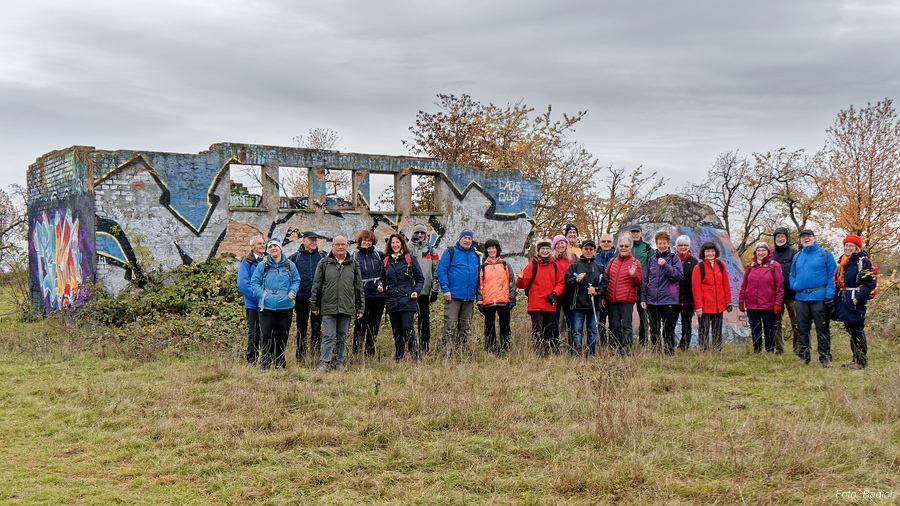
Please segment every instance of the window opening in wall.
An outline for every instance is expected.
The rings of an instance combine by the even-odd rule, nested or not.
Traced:
[[[437,212],[436,199],[436,192],[437,176],[425,174],[412,174],[411,179],[411,191],[412,199],[411,211],[421,213],[432,213]]]
[[[279,167],[279,209],[309,209],[309,173],[310,169],[306,167]]]
[[[369,207],[370,211],[383,212],[392,212],[396,211],[395,187],[395,175],[392,173],[373,173],[369,172]]]
[[[244,207],[255,208],[262,207],[262,166],[256,165],[229,164],[230,192],[230,200],[229,205],[232,207]]]
[[[325,206],[329,209],[354,209],[353,182],[353,171],[344,169],[324,169],[325,196]]]

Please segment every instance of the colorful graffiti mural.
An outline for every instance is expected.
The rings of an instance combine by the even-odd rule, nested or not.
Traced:
[[[29,239],[29,249],[33,259],[32,268],[45,308],[49,310],[64,309],[83,303],[89,294],[88,284],[92,279],[92,268],[94,253],[90,236],[93,232],[82,227],[79,219],[67,208],[61,208],[55,211],[43,211],[34,218]]]

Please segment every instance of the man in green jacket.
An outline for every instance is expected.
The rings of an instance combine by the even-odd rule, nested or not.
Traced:
[[[633,224],[629,229],[630,236],[633,242],[632,254],[641,264],[642,272],[648,273],[648,260],[653,253],[653,249],[649,243],[643,240],[642,227],[637,224]],[[639,338],[641,345],[645,347],[649,345],[648,336],[649,322],[646,310],[642,308],[640,303],[635,304],[639,318]],[[641,300],[640,286],[638,288],[638,300]]]
[[[351,320],[355,315],[356,319],[362,318],[364,310],[364,292],[360,268],[356,261],[347,254],[348,243],[346,237],[338,235],[333,240],[331,253],[318,263],[315,273],[310,302],[313,314],[322,315],[323,333],[318,372],[325,373],[330,368],[346,371],[344,363],[347,337]]]

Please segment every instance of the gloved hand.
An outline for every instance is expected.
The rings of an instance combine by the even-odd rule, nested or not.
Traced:
[[[516,299],[512,299],[509,304],[510,309],[514,308],[515,307],[517,302]]]
[[[484,314],[484,305],[482,304],[477,304],[477,308],[480,313]]]
[[[556,305],[557,299],[557,295],[555,292],[551,292],[548,296],[545,297],[545,301],[546,299],[552,305]]]
[[[826,316],[830,319],[835,313],[835,303],[833,299],[827,299],[824,301],[824,305],[826,310]]]
[[[776,305],[773,310],[776,315],[781,313],[782,309],[782,306],[780,305]]]
[[[739,302],[738,307],[739,311],[741,312],[745,312],[746,310],[745,305],[743,302]],[[731,312],[731,306],[730,303],[727,307],[728,312]]]
[[[429,302],[432,303],[437,301],[438,295],[436,291],[432,291],[430,294],[429,298]]]

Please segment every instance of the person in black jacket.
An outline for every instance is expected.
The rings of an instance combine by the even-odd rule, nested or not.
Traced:
[[[288,259],[295,265],[300,276],[300,286],[295,301],[295,308],[297,329],[295,357],[299,363],[309,354],[315,358],[319,358],[322,332],[322,317],[311,313],[310,303],[312,284],[316,268],[319,262],[328,255],[324,252],[318,249],[318,238],[324,238],[311,231],[307,231],[300,235],[302,247]],[[307,330],[311,326],[309,346],[307,348]]]
[[[593,356],[596,352],[596,343],[598,335],[598,325],[597,314],[602,306],[608,282],[603,265],[595,261],[596,245],[593,240],[588,239],[581,242],[582,254],[579,259],[571,263],[564,276],[566,287],[572,294],[572,353],[576,356],[582,356],[582,332],[586,327],[587,333],[588,356]]]
[[[414,360],[419,360],[419,351],[414,326],[414,317],[418,310],[418,297],[423,288],[424,276],[416,258],[412,256],[403,236],[395,233],[390,235],[386,249],[381,279],[377,287],[378,293],[384,293],[385,308],[390,320],[395,342],[395,360],[400,361],[407,350]]]
[[[775,229],[773,236],[775,245],[773,256],[773,260],[781,265],[784,281],[784,293],[782,310],[775,315],[776,322],[775,339],[775,354],[782,354],[784,350],[784,334],[782,324],[783,315],[787,311],[791,325],[791,337],[793,344],[793,351],[795,355],[799,353],[797,336],[798,332],[795,310],[795,293],[790,287],[789,279],[792,260],[798,251],[790,246],[788,229],[780,227]]]
[[[678,348],[684,351],[688,350],[692,337],[692,319],[695,311],[692,284],[692,276],[693,270],[698,264],[698,260],[692,254],[691,249],[691,240],[689,236],[685,235],[681,235],[676,240],[676,253],[681,261],[683,268],[684,276],[679,284],[679,314],[681,323],[681,333]]]

